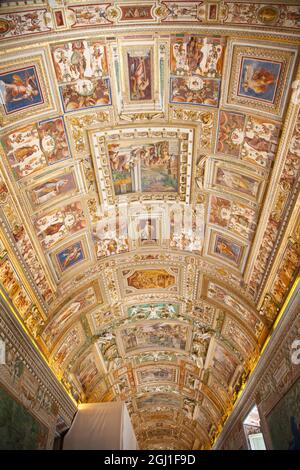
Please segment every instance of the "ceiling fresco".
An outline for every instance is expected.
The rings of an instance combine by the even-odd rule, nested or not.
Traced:
[[[253,369],[299,268],[300,254],[299,208],[300,136],[299,99],[299,37],[300,11],[298,2],[186,1],[108,1],[103,3],[79,0],[36,0],[17,7],[5,1],[0,5],[0,152],[0,288],[49,365],[77,403],[126,400],[141,449],[210,449],[231,411],[240,390]]]

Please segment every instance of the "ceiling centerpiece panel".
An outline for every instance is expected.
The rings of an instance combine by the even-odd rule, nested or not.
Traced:
[[[63,385],[78,403],[125,399],[142,449],[150,448],[191,449],[209,449],[231,411],[239,391],[255,364],[299,265],[298,206],[294,204],[297,195],[299,175],[299,103],[289,91],[296,78],[299,42],[295,39],[297,7],[290,1],[286,5],[255,3],[251,6],[227,1],[205,2],[140,1],[99,2],[67,1],[55,8],[42,1],[22,7],[0,7],[1,68],[0,73],[1,110],[0,213],[0,273],[1,291]],[[17,35],[23,38],[18,44],[11,42]]]

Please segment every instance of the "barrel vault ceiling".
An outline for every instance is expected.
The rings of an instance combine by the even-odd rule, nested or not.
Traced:
[[[298,1],[273,2],[202,1],[122,1],[30,0],[15,6],[10,2],[1,2],[0,15],[1,160],[0,165],[0,277],[2,293],[62,384],[78,403],[125,399],[142,449],[209,449],[231,411],[240,389],[253,369],[299,267],[299,210],[298,193],[300,148],[298,59],[300,10]]]

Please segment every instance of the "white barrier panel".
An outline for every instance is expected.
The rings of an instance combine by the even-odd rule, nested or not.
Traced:
[[[109,403],[95,403],[79,405],[77,413],[69,430],[64,438],[63,447],[64,450],[137,450],[138,448],[136,439],[127,408],[124,402],[111,402]]]

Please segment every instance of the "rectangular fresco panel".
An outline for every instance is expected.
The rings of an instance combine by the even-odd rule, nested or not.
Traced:
[[[164,366],[158,366],[154,367],[150,367],[143,369],[138,369],[136,373],[137,373],[138,383],[141,385],[151,382],[167,382],[176,383],[176,373],[177,369]]]
[[[179,308],[179,304],[169,303],[162,303],[152,304],[139,304],[129,307],[127,311],[128,317],[131,319],[139,320],[140,319],[155,319],[164,318],[166,319],[171,318],[175,318],[178,316]]]
[[[4,136],[1,141],[12,169],[17,179],[25,177],[43,169],[48,165],[54,164],[71,157],[70,153],[63,118],[60,117],[19,128]]]
[[[272,450],[300,450],[300,405],[299,407],[300,400],[300,379],[298,379],[285,395],[279,401],[267,416],[266,418],[272,443]]]
[[[120,18],[120,22],[135,21],[140,21],[152,19],[152,17],[151,12],[153,4],[145,5],[138,5],[138,3],[135,4],[126,6],[119,5],[120,10],[121,9],[122,13],[122,17]]]
[[[231,342],[235,343],[239,348],[245,357],[250,356],[253,352],[255,348],[255,342],[248,332],[241,327],[240,322],[235,321],[231,318],[227,317],[224,323],[222,333],[225,337],[227,336]]]
[[[68,234],[72,234],[86,227],[86,219],[80,202],[75,202],[53,210],[35,218],[34,221],[34,225],[38,237],[43,248],[48,249],[55,244],[65,238]]]
[[[241,151],[241,158],[245,161],[259,166],[263,168],[269,168],[275,157],[279,140],[280,129],[281,125],[273,122],[274,121],[269,121],[263,118],[253,116],[249,116],[246,125],[244,142]]]
[[[155,242],[159,240],[159,221],[157,218],[148,216],[150,217],[140,217],[137,222],[137,226],[136,228],[137,232],[137,236],[140,240],[142,244],[146,244],[148,242]]]
[[[47,444],[48,429],[33,417],[25,408],[25,407],[12,398],[10,395],[0,388],[0,450],[32,450],[45,449]]]
[[[220,80],[211,78],[202,78],[198,76],[193,76],[189,77],[170,77],[170,103],[200,105],[217,107],[219,102],[220,84]]]
[[[115,194],[118,195],[130,193],[138,191],[153,192],[176,192],[178,189],[178,172],[179,144],[177,140],[171,142],[166,140],[150,143],[145,142],[138,145],[134,144],[108,144],[108,154],[111,168]]]
[[[41,90],[37,71],[35,66],[31,66],[14,70],[6,73],[0,73],[0,102],[3,104],[5,113],[8,114],[20,111],[21,110],[44,103],[43,95]]]
[[[219,118],[218,140],[217,141],[216,151],[226,154],[234,156],[239,157],[242,143],[243,143],[244,137],[245,115],[231,112],[220,111]]]
[[[129,251],[128,224],[127,218],[118,217],[120,218],[104,218],[100,221],[98,221],[96,227],[93,228],[93,233],[92,233],[97,259],[101,259],[105,257]]]
[[[25,10],[18,12],[17,11],[8,13],[1,14],[0,19],[0,39],[13,38],[17,36],[33,35],[35,34],[47,32],[52,30],[53,26],[51,20],[51,13],[44,9]]]
[[[7,257],[0,265],[0,283],[3,287],[20,315],[24,317],[26,313],[32,305],[32,302],[27,292],[12,263]]]
[[[233,312],[246,323],[248,327],[250,327],[254,330],[259,330],[263,325],[261,321],[247,308],[239,302],[223,287],[212,282],[209,282],[207,292],[207,297],[215,302],[217,302],[224,307]]]
[[[80,356],[80,362],[76,370],[76,374],[77,378],[81,384],[84,392],[86,392],[94,385],[93,380],[97,377],[101,376],[101,372],[98,367],[95,359],[94,352],[90,352],[83,360]]]
[[[127,283],[129,287],[133,287],[136,289],[166,289],[174,285],[176,281],[175,276],[174,276],[163,269],[149,269],[147,270],[137,270],[127,278]]]
[[[173,349],[186,350],[187,346],[187,337],[189,330],[189,326],[176,323],[160,322],[153,322],[141,325],[133,325],[121,330],[120,332],[120,336],[125,353],[135,352],[140,350],[153,349]]]
[[[256,212],[248,206],[229,199],[222,198],[215,196],[211,196],[209,208],[209,223],[224,228],[247,239],[253,238],[252,237],[256,227]]]
[[[65,111],[70,111],[97,106],[111,105],[111,99],[110,82],[108,76],[108,66],[106,48],[102,42],[90,42],[79,40],[72,42],[56,45],[52,47],[52,56],[57,77],[62,101]]]
[[[238,95],[248,97],[273,103],[276,91],[282,64],[279,62],[273,62],[271,61],[254,59],[249,57],[243,57],[241,64],[239,88],[238,89]]]
[[[213,362],[213,370],[225,380],[226,384],[229,384],[237,366],[239,365],[238,361],[235,359],[234,355],[229,353],[225,348],[218,344],[217,345],[214,353]]]
[[[138,409],[142,409],[148,407],[173,407],[179,409],[181,406],[181,401],[180,397],[174,394],[170,394],[156,393],[157,394],[144,396],[137,399],[137,405]]]
[[[102,3],[100,4],[77,5],[68,6],[68,20],[73,22],[71,26],[73,28],[77,28],[91,26],[106,25],[110,25],[112,22],[106,18],[106,10],[110,3]]]
[[[259,187],[259,182],[255,179],[249,176],[242,174],[238,172],[233,169],[228,169],[224,167],[218,167],[216,172],[215,181],[216,184],[229,190],[231,193],[233,189],[234,192],[240,193],[256,198],[258,193]]]
[[[34,187],[28,192],[29,197],[31,202],[33,206],[37,206],[42,205],[58,198],[62,196],[65,196],[77,190],[74,174],[73,172],[69,172],[64,174],[50,179],[45,182]]]
[[[235,264],[238,265],[240,261],[242,254],[242,247],[236,243],[235,243],[231,240],[224,237],[224,236],[217,234],[215,240],[213,252],[218,255]]]
[[[264,168],[269,168],[275,156],[279,137],[280,125],[274,122],[261,117],[251,116],[230,112],[221,111],[219,120],[218,137],[216,151],[224,154],[233,156]]]
[[[138,101],[146,101],[152,99],[152,55],[152,48],[135,48],[135,49],[127,50],[126,54],[127,58],[128,74],[130,96],[130,100],[135,102]]]
[[[197,75],[205,77],[215,78],[221,76],[225,43],[224,39],[209,37],[211,38],[197,36],[193,35],[194,36],[174,37],[171,40],[171,74],[178,75]]]
[[[204,206],[198,203],[197,208],[189,212],[185,212],[186,218],[178,219],[179,214],[178,210],[170,214],[170,247],[173,249],[178,249],[188,251],[194,251],[200,253],[202,252],[204,236]]]
[[[75,354],[84,340],[83,332],[81,324],[79,322],[72,327],[68,331],[63,337],[55,351],[53,358],[56,367],[61,368],[66,362],[70,357],[70,356]]]
[[[55,341],[74,318],[78,314],[85,311],[89,307],[96,304],[97,300],[96,294],[94,288],[91,286],[80,293],[73,298],[71,302],[68,303],[66,307],[58,311],[56,315],[49,322],[41,335],[43,339],[47,345],[49,349],[51,349]]]
[[[56,257],[60,268],[62,272],[84,260],[85,258],[84,250],[81,241],[74,243],[67,247],[63,249],[63,250],[56,254]]]
[[[277,117],[282,117],[285,110],[285,105],[290,87],[290,81],[293,75],[293,70],[297,53],[293,46],[277,47],[269,47],[257,44],[251,46],[241,41],[232,41],[229,46],[229,57],[231,57],[231,62],[228,66],[225,72],[224,93],[224,104],[241,108],[254,109],[256,113]]]

